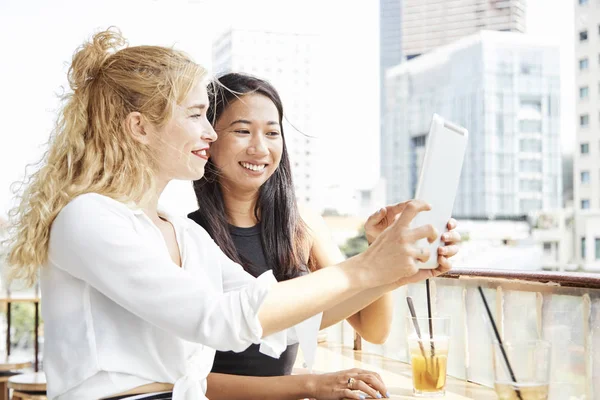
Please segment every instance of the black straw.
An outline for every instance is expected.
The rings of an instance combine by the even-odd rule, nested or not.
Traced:
[[[435,354],[435,349],[433,339],[433,324],[431,307],[430,284],[430,283],[429,279],[426,279],[426,285],[427,303],[428,317],[429,329],[430,337],[431,355],[432,361],[433,363],[433,358]]]
[[[477,286],[482,299],[494,332],[503,356],[512,379],[515,384],[517,383],[516,377],[510,363],[500,336],[496,324],[484,294],[481,286]],[[515,388],[516,396],[521,400],[523,400],[519,389]]]

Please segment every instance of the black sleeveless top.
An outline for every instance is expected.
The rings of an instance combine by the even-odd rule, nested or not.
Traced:
[[[212,372],[226,374],[250,376],[274,376],[291,375],[298,351],[298,344],[290,345],[281,355],[279,359],[272,358],[259,352],[259,345],[253,344],[242,353],[216,351]],[[242,258],[250,262],[252,266],[250,273],[256,277],[270,269],[267,262],[262,244],[260,225],[249,228],[230,226],[230,231],[235,247]],[[194,220],[193,213],[188,216]]]

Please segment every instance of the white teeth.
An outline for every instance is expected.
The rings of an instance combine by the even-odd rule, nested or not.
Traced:
[[[198,153],[201,155],[206,156],[207,154],[206,150],[202,150]]]
[[[240,163],[244,168],[249,169],[255,171],[261,171],[267,166],[265,165],[256,165],[244,162],[240,162]]]

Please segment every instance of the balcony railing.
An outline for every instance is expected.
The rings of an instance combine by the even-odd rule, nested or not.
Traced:
[[[481,285],[494,314],[500,333],[505,341],[515,341],[541,339],[550,341],[553,347],[552,352],[551,400],[580,399],[600,399],[600,274],[501,271],[457,269],[443,277],[432,280],[431,288],[433,313],[437,315],[450,315],[452,319],[452,333],[448,363],[448,373],[453,377],[493,387],[492,351],[492,331],[476,286]],[[422,283],[400,288],[395,292],[395,311],[391,336],[384,345],[375,345],[362,341],[362,351],[402,361],[408,362],[406,335],[407,296],[412,295],[418,314],[426,315],[426,286]],[[354,332],[346,322],[328,330],[328,341],[339,342],[347,346],[354,346]]]
[[[492,353],[492,331],[476,287],[482,286],[496,320],[500,333],[505,341],[515,341],[541,339],[550,341],[553,346],[552,355],[551,400],[580,399],[600,399],[600,274],[501,271],[456,269],[443,277],[432,280],[431,289],[433,314],[438,315],[450,315],[452,319],[452,330],[448,363],[448,374],[458,379],[477,383],[489,387],[493,386]],[[407,295],[412,297],[418,314],[426,316],[426,292],[424,282],[400,288],[394,292],[395,311],[391,334],[384,345],[374,345],[364,341],[356,343],[353,331],[347,323],[340,324],[328,329],[327,339],[331,344],[340,343],[349,348],[362,344],[362,357],[370,353],[389,359],[408,362],[406,335]],[[13,302],[27,299],[15,299],[11,296],[7,296]],[[32,321],[35,332],[36,321]]]

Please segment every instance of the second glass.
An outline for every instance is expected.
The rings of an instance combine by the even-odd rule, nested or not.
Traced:
[[[548,341],[537,340],[528,342],[504,343],[502,347],[498,342],[494,342],[493,349],[495,384],[495,390],[499,400],[547,400],[548,395],[550,372],[551,345]]]
[[[412,370],[414,395],[418,397],[440,397],[445,395],[446,378],[450,331],[450,317],[436,317],[432,318],[422,317],[415,318],[407,316],[407,334]]]

